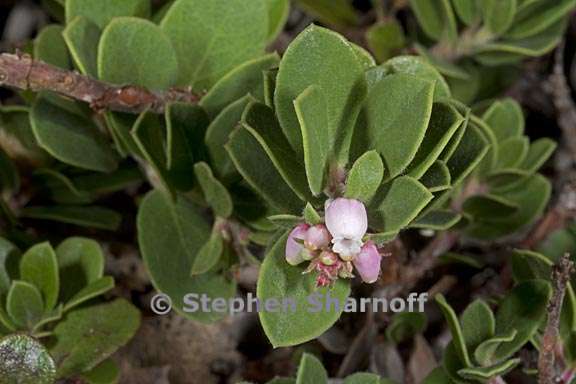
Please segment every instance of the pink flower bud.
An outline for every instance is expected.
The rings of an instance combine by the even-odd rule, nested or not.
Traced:
[[[303,243],[306,237],[306,233],[309,227],[307,224],[298,224],[290,233],[286,242],[285,255],[287,262],[292,265],[297,265],[306,260],[305,256],[307,256],[308,250],[304,247]]]
[[[310,227],[306,233],[305,243],[306,247],[312,250],[318,250],[329,246],[332,238],[330,234],[325,226],[321,224]]]
[[[333,238],[332,243],[334,244],[333,251],[339,254],[346,261],[352,260],[356,254],[360,252],[362,245],[362,239],[367,230],[368,223],[366,210],[364,204],[358,200],[342,198],[338,198],[326,204],[325,215],[326,225]]]
[[[361,251],[353,261],[353,263],[362,280],[367,283],[374,283],[378,278],[380,273],[382,256],[380,254],[377,248],[373,242],[369,241],[363,246]]]

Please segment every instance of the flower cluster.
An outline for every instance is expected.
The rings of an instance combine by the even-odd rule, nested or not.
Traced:
[[[352,278],[354,267],[364,282],[373,283],[378,279],[382,255],[372,241],[362,242],[368,226],[366,209],[362,202],[352,199],[338,198],[326,201],[325,212],[325,223],[312,226],[304,223],[298,225],[290,232],[286,245],[286,259],[289,264],[296,265],[306,261],[311,262],[304,273],[316,271],[318,275],[317,280],[317,287],[330,286],[337,278]]]

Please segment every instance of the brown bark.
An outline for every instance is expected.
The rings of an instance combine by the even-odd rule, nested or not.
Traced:
[[[559,327],[561,311],[567,284],[573,271],[574,265],[570,258],[570,254],[565,254],[561,259],[558,265],[553,268],[552,275],[553,293],[547,308],[548,313],[547,322],[542,340],[542,344],[538,364],[539,380],[539,384],[553,384],[556,382],[555,357],[559,335]]]
[[[194,104],[198,102],[200,97],[189,89],[173,88],[166,91],[154,91],[134,85],[117,86],[82,75],[76,72],[59,68],[41,61],[33,60],[29,55],[11,54],[5,53],[0,55],[0,86],[12,87],[20,90],[45,91],[51,91],[70,98],[87,103],[95,110],[105,110],[139,114],[147,110],[156,113],[163,113],[167,104],[181,102]]]

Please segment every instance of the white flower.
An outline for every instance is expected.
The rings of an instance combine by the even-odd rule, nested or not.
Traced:
[[[342,260],[348,261],[353,260],[356,255],[360,253],[363,244],[362,239],[367,230],[367,215],[365,207],[363,203],[354,199],[339,198],[327,203],[325,213],[325,220],[328,231],[332,234],[333,252],[338,253]]]

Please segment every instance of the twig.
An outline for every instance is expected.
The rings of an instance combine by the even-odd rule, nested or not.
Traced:
[[[559,332],[559,328],[561,309],[565,294],[566,287],[574,268],[574,263],[570,260],[570,256],[567,252],[561,259],[558,265],[553,268],[551,277],[554,289],[547,309],[548,313],[547,322],[542,340],[542,344],[538,363],[539,379],[540,384],[555,384],[555,355]]]
[[[173,88],[163,92],[152,91],[142,87],[133,85],[118,86],[109,84],[80,74],[76,72],[59,68],[38,60],[34,60],[28,55],[11,54],[5,53],[0,55],[0,86],[10,87],[22,90],[43,91],[50,91],[87,103],[96,110],[106,110],[139,114],[147,110],[156,113],[162,113],[168,104],[178,102],[194,104],[198,102],[200,97],[189,89]]]

